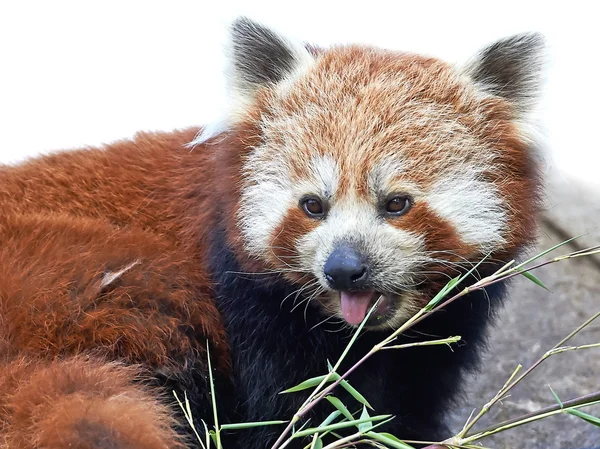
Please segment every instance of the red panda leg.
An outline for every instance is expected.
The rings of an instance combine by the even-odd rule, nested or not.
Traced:
[[[161,449],[184,447],[173,429],[172,409],[160,403],[151,390],[134,381],[139,377],[135,367],[78,357],[50,362],[30,361],[19,359],[0,367],[0,448],[41,449],[65,449],[69,448],[88,449]]]

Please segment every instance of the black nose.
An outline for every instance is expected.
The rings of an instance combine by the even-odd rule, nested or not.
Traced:
[[[368,276],[367,265],[363,261],[364,259],[358,251],[351,247],[347,246],[340,246],[331,253],[324,266],[324,274],[331,287],[338,290],[353,290],[362,288],[365,286]]]

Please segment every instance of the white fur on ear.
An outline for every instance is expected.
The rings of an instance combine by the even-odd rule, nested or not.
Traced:
[[[466,66],[463,70],[478,86],[481,90],[489,94],[502,97],[514,104],[520,114],[525,115],[534,107],[540,94],[541,74],[543,65],[545,41],[542,35],[538,33],[525,33],[503,39],[482,50]]]
[[[227,75],[229,83],[228,90],[228,107],[225,115],[202,130],[190,145],[201,144],[225,131],[238,121],[252,104],[256,93],[261,88],[266,87],[285,86],[310,67],[314,62],[314,58],[302,43],[296,43],[259,24],[245,17],[239,17],[232,24],[230,30],[230,39],[228,51],[228,64]]]

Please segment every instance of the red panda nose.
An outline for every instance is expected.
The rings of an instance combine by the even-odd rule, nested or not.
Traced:
[[[324,274],[331,288],[338,290],[359,290],[365,288],[368,278],[368,268],[361,254],[354,248],[347,246],[340,246],[331,253],[326,262],[324,268]]]

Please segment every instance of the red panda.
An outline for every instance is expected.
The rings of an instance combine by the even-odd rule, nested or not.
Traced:
[[[299,45],[248,19],[240,18],[231,26],[230,65],[230,107],[224,119],[208,127],[163,133],[147,133],[103,147],[58,153],[0,168],[0,387],[0,448],[174,448],[192,444],[173,404],[172,390],[188,396],[195,420],[211,422],[211,401],[207,378],[207,344],[213,364],[221,423],[289,419],[305,398],[301,393],[280,395],[281,390],[327,371],[327,362],[336,360],[370,307],[379,299],[377,308],[345,363],[350,364],[425,305],[447,281],[487,256],[479,271],[482,276],[518,255],[534,241],[540,186],[536,158],[526,126],[539,86],[542,37],[527,33],[496,42],[460,68],[429,57],[356,45],[321,48]],[[351,375],[350,381],[378,411],[396,416],[385,428],[401,438],[429,441],[450,436],[443,419],[460,389],[462,374],[476,366],[487,328],[505,293],[503,284],[473,293],[422,322],[399,340],[412,341],[421,334],[443,337],[461,335],[464,343],[453,350],[436,346],[378,353]],[[282,428],[268,426],[230,433],[227,447],[263,448],[272,446]],[[315,423],[331,411],[315,410]]]

